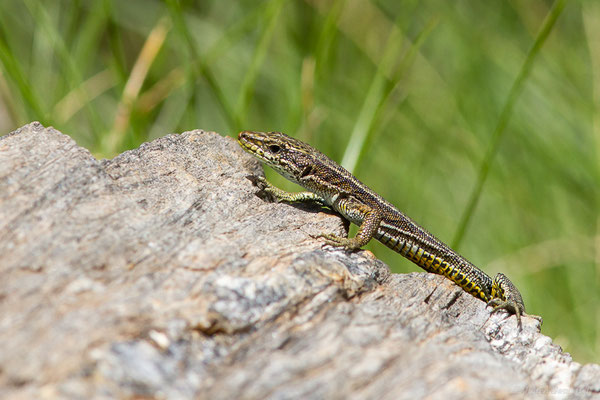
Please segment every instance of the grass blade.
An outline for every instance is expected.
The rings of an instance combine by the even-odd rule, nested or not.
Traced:
[[[493,134],[487,151],[484,157],[478,173],[477,179],[461,218],[459,224],[452,242],[452,247],[457,250],[460,245],[476,207],[482,192],[483,186],[486,180],[493,161],[517,100],[523,89],[524,84],[530,73],[534,61],[566,4],[566,0],[556,0],[546,17],[532,47],[529,51],[516,79],[513,83]]]
[[[395,25],[392,30],[383,56],[366,96],[352,133],[341,163],[347,169],[352,172],[356,169],[362,152],[381,112],[391,95],[397,87],[407,68],[412,62],[419,48],[438,23],[438,18],[433,18],[415,40],[404,58],[399,64],[396,71],[389,81],[386,77],[386,71],[391,70],[391,65],[398,57],[401,49],[396,45],[402,41],[399,29]]]
[[[240,90],[240,94],[238,98],[235,122],[236,131],[241,130],[246,122],[246,117],[247,113],[254,89],[259,68],[263,63],[268,47],[271,41],[278,17],[284,3],[282,0],[272,0],[270,6],[266,8],[263,24],[264,28],[250,63],[248,67]]]

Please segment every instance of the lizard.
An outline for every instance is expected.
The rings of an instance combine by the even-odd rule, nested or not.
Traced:
[[[493,308],[492,313],[503,310],[516,316],[518,328],[522,329],[521,316],[530,316],[541,322],[541,317],[526,314],[523,300],[519,291],[506,275],[499,273],[493,279],[484,272],[419,225],[337,163],[310,145],[280,132],[241,131],[238,136],[238,143],[244,150],[289,180],[308,190],[300,192],[288,192],[275,187],[263,177],[249,177],[255,185],[275,201],[293,202],[314,202],[332,209],[360,228],[354,238],[342,237],[329,233],[322,233],[315,237],[324,239],[326,244],[352,251],[359,249],[374,238],[386,246],[429,272],[445,276],[471,295],[484,301]]]

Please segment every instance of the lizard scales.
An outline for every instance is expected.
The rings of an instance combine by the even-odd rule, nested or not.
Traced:
[[[374,238],[429,272],[444,275],[470,294],[494,306],[494,311],[504,309],[516,315],[519,328],[521,327],[521,315],[525,315],[525,308],[520,292],[505,275],[500,273],[493,279],[404,214],[378,194],[361,182],[348,171],[319,151],[305,143],[279,132],[262,132],[242,131],[238,137],[238,142],[243,149],[274,169],[289,180],[309,190],[296,193],[286,192],[272,185],[263,178],[252,178],[261,189],[279,201],[295,202],[312,201],[331,207],[349,221],[359,226],[358,234],[352,239],[329,234],[321,234],[327,244],[353,250],[358,249]]]

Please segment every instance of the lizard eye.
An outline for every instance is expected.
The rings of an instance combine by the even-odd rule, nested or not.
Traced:
[[[268,148],[271,153],[278,153],[281,149],[281,147],[277,145],[270,145]]]

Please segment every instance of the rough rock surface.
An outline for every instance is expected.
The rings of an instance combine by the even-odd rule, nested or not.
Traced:
[[[367,251],[351,253],[325,246],[310,236],[323,232],[345,232],[340,218],[322,209],[269,203],[258,197],[247,175],[262,173],[259,165],[230,138],[199,130],[161,138],[110,160],[99,161],[62,133],[34,122],[0,139],[0,398],[128,398],[209,399],[368,398],[376,399],[423,398],[590,398],[600,396],[600,365],[580,365],[540,332],[537,321],[525,317],[523,331],[518,334],[515,319],[500,312],[489,318],[489,309],[445,278],[424,273],[396,275]]]

